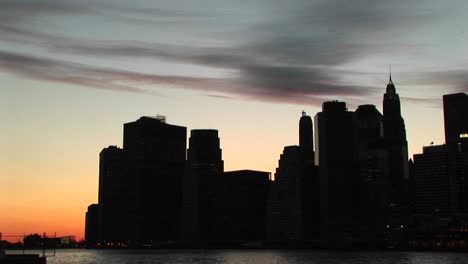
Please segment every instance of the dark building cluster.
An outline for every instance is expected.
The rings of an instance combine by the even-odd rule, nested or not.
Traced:
[[[463,93],[443,96],[446,144],[424,147],[423,152],[408,161],[408,146],[404,121],[402,117],[399,96],[390,76],[383,99],[383,114],[373,105],[361,105],[354,111],[348,110],[345,102],[331,101],[323,103],[322,111],[316,114],[314,120],[304,112],[299,121],[299,145],[286,146],[281,154],[273,180],[269,172],[249,170],[225,171],[218,131],[213,129],[191,129],[187,149],[187,131],[185,127],[167,124],[164,117],[142,117],[138,120],[124,125],[123,148],[111,146],[102,150],[100,156],[98,203],[90,205],[86,214],[86,242],[89,247],[189,247],[264,246],[359,247],[468,248],[468,96]]]
[[[266,211],[266,199],[272,175],[268,172],[245,170],[225,172],[218,130],[202,129],[191,130],[187,149],[187,128],[168,124],[163,116],[142,117],[137,121],[124,124],[124,138],[123,148],[112,146],[103,149],[100,154],[99,185],[98,204],[89,205],[86,215],[85,237],[88,247],[151,247],[176,245],[199,246],[232,243],[242,241],[263,240],[265,236],[264,224]]]

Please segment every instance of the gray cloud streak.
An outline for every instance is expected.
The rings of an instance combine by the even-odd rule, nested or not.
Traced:
[[[271,90],[260,85],[246,84],[240,84],[234,81],[227,81],[222,79],[185,77],[165,75],[149,74],[95,67],[71,62],[46,59],[34,56],[30,56],[0,51],[0,70],[34,79],[71,84],[106,90],[158,95],[153,89],[139,87],[155,84],[159,84],[168,87],[183,89],[193,89],[209,93],[209,97],[217,96],[233,98],[242,98],[273,102],[281,102],[299,104],[313,104],[320,105],[323,99],[319,97],[313,92],[304,93],[300,91],[292,91],[288,93],[281,92],[277,93],[271,92]]]
[[[107,80],[108,75],[117,76],[131,82],[173,83],[180,87],[207,90],[225,95],[252,99],[301,104],[339,96],[352,100],[359,96],[374,95],[375,88],[349,84],[340,80],[341,71],[335,67],[376,53],[401,49],[397,43],[379,43],[378,38],[385,30],[403,26],[407,29],[419,25],[431,17],[429,12],[423,10],[416,13],[411,13],[420,1],[401,1],[385,3],[368,0],[359,0],[351,2],[342,0],[328,1],[296,1],[295,5],[283,4],[271,9],[271,19],[259,24],[250,24],[241,32],[245,37],[232,42],[230,46],[216,47],[178,45],[159,43],[127,42],[87,41],[77,38],[68,38],[38,32],[18,26],[23,18],[11,19],[1,19],[6,12],[0,12],[0,21],[10,21],[0,27],[0,32],[5,33],[6,41],[27,43],[54,52],[70,55],[90,56],[105,59],[109,57],[150,58],[228,69],[239,74],[221,79],[197,78],[138,74],[109,69],[104,71],[93,69],[92,79],[80,79],[80,85],[107,87],[118,90],[133,90],[131,86],[120,87],[116,82]],[[149,15],[176,22],[181,20],[202,18],[199,13],[183,10],[132,8],[109,5],[109,11],[128,19],[143,13],[145,19]],[[91,9],[64,2],[48,0],[39,9],[39,13],[47,14],[79,14],[83,12],[91,12]],[[44,68],[35,68],[32,75],[30,65],[20,65],[26,61],[10,57],[5,61],[15,61],[15,67],[9,70],[34,78],[70,82],[70,78],[59,78],[60,71],[55,71],[51,79]],[[65,64],[67,74],[81,76],[92,67],[48,60],[49,63]],[[8,1],[8,10],[19,10],[19,14],[31,13],[32,9],[23,5],[15,5],[13,1]],[[363,43],[362,36],[377,39],[374,43]],[[406,10],[397,6],[403,5],[413,7]],[[205,15],[209,16],[209,7]],[[413,48],[407,45],[403,49]],[[452,80],[443,79],[445,83]]]

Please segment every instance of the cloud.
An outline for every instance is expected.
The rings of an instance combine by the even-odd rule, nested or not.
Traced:
[[[412,85],[419,86],[425,89],[431,89],[428,87],[440,86],[444,93],[454,93],[463,92],[468,93],[468,70],[458,68],[460,69],[445,69],[426,71],[410,72],[404,73],[407,84]]]
[[[136,86],[148,83],[168,84],[172,87],[200,90],[211,96],[223,96],[290,103],[309,104],[337,97],[359,103],[359,97],[374,96],[377,91],[373,88],[346,82],[342,76],[353,73],[339,67],[376,54],[390,53],[402,50],[406,52],[417,50],[419,46],[396,42],[388,33],[397,30],[410,32],[431,19],[435,19],[431,10],[419,8],[419,1],[378,2],[369,0],[357,0],[352,2],[341,0],[297,1],[293,4],[258,0],[248,7],[264,18],[246,22],[237,28],[237,39],[222,33],[217,36],[227,41],[222,45],[208,45],[204,42],[177,44],[169,38],[156,43],[134,39],[123,41],[107,41],[85,40],[77,36],[73,38],[42,33],[31,27],[18,26],[28,12],[32,15],[32,8],[26,6],[27,0],[19,4],[9,0],[7,9],[22,14],[8,23],[0,26],[0,33],[4,32],[4,40],[19,43],[26,43],[47,51],[44,58],[33,58],[32,66],[24,62],[28,56],[22,57],[18,54],[7,56],[3,53],[4,61],[15,64],[9,71],[33,78],[76,83],[102,89],[106,88],[121,91],[148,92]],[[70,56],[85,56],[105,61],[109,59],[125,57],[131,59],[140,58],[198,65],[229,70],[234,74],[221,78],[185,77],[153,75],[116,70],[110,65],[105,69],[58,60],[54,54]],[[147,6],[130,7],[117,4],[107,4],[106,14],[112,14],[126,23],[128,19],[143,20],[150,23],[157,21],[184,22],[217,16],[217,21],[208,25],[206,31],[221,32],[231,32],[227,22],[245,19],[243,12],[222,13],[227,19],[219,19],[219,9],[211,7],[218,4],[214,2],[202,12],[193,11],[191,6],[173,8],[158,8]],[[40,2],[38,11],[44,15],[63,14],[90,14],[92,9],[98,14],[96,6],[49,0]],[[172,33],[164,24],[155,23],[154,28]],[[45,67],[36,66],[45,62],[51,64],[54,71],[48,73]],[[65,77],[61,76],[60,66],[65,68]],[[449,83],[454,81],[446,77],[442,83]],[[457,76],[458,80],[463,84],[463,76]],[[181,32],[177,31],[175,38],[180,38]],[[8,12],[0,11],[0,22],[3,14]],[[187,31],[187,36],[194,33]]]
[[[442,97],[440,96],[433,98],[423,98],[409,97],[405,96],[400,98],[404,101],[407,101],[416,104],[425,105],[434,108],[440,108],[442,104]]]
[[[423,95],[419,97],[409,96],[402,96],[401,99],[415,104],[419,104],[431,107],[438,108],[442,106],[442,94],[461,93],[468,93],[468,70],[464,69],[454,69],[452,70],[438,70],[411,72],[405,72],[402,77],[405,79],[405,85],[413,88],[410,88]]]
[[[208,92],[211,97],[215,96],[250,99],[273,102],[279,102],[299,104],[313,104],[320,105],[323,100],[322,95],[327,96],[327,90],[345,90],[356,87],[343,87],[339,85],[329,84],[317,85],[317,91],[300,88],[290,89],[288,93],[283,91],[284,87],[278,86],[277,92],[266,85],[252,81],[244,83],[240,80],[232,80],[209,78],[184,77],[167,75],[145,74],[135,72],[90,66],[67,61],[61,61],[42,58],[34,56],[0,51],[0,70],[28,78],[56,82],[65,83],[99,89],[157,95],[154,89],[147,87],[157,84],[167,88],[192,89],[204,92]]]
[[[106,90],[112,90],[139,93],[150,93],[142,89],[119,83],[114,77],[122,75],[121,77],[125,76],[124,72],[119,73],[109,70],[95,68],[73,63],[40,58],[36,57],[0,51],[0,68],[5,72],[9,72],[29,78],[33,79],[72,84]]]
[[[236,86],[225,83],[221,80],[208,78],[201,78],[185,77],[166,75],[146,74],[109,68],[103,68],[76,63],[67,61],[62,61],[42,58],[35,56],[0,51],[0,69],[5,72],[9,72],[18,75],[29,78],[48,81],[78,85],[93,88],[107,90],[158,95],[153,89],[139,87],[155,84],[161,84],[167,87],[184,88],[191,88],[215,93],[221,90],[226,93],[232,93],[241,88]]]
[[[1,41],[7,41],[16,43],[22,45],[40,45],[45,42],[64,38],[62,37],[44,33],[39,30],[36,19],[38,18],[42,20],[47,17],[52,16],[75,16],[93,13],[91,7],[83,3],[79,4],[66,0],[2,0],[0,11],[0,29]]]
[[[172,9],[153,7],[145,8],[130,6],[125,6],[107,5],[105,9],[108,12],[104,12],[106,15],[116,20],[116,21],[143,26],[159,26],[163,25],[170,26],[188,26],[195,23],[201,23],[210,20],[214,23],[213,18],[210,13],[200,12],[195,12],[191,10],[180,8],[182,9]]]
[[[2,25],[9,24],[17,25],[31,20],[32,18],[47,15],[76,15],[86,13],[91,9],[83,3],[79,5],[67,0],[59,1],[61,0],[2,0],[0,11],[0,21]]]

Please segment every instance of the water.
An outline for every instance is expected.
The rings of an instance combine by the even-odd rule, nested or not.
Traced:
[[[48,257],[47,264],[160,264],[164,263],[177,264],[286,264],[301,264],[305,263],[318,264],[464,264],[468,263],[468,253],[426,252],[397,252],[387,251],[383,252],[373,251],[369,252],[365,251],[357,252],[323,251],[306,251],[258,250],[144,250],[94,250],[73,249],[69,250],[57,250],[55,257]],[[47,254],[53,253],[48,250]]]

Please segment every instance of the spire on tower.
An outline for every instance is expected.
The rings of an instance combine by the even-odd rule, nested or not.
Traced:
[[[393,84],[393,83],[391,75],[391,66],[389,63],[389,79],[388,84],[394,85]]]
[[[389,64],[389,80],[387,84],[386,91],[386,93],[391,94],[395,94],[396,92],[395,86],[392,79],[391,72],[391,67]]]

